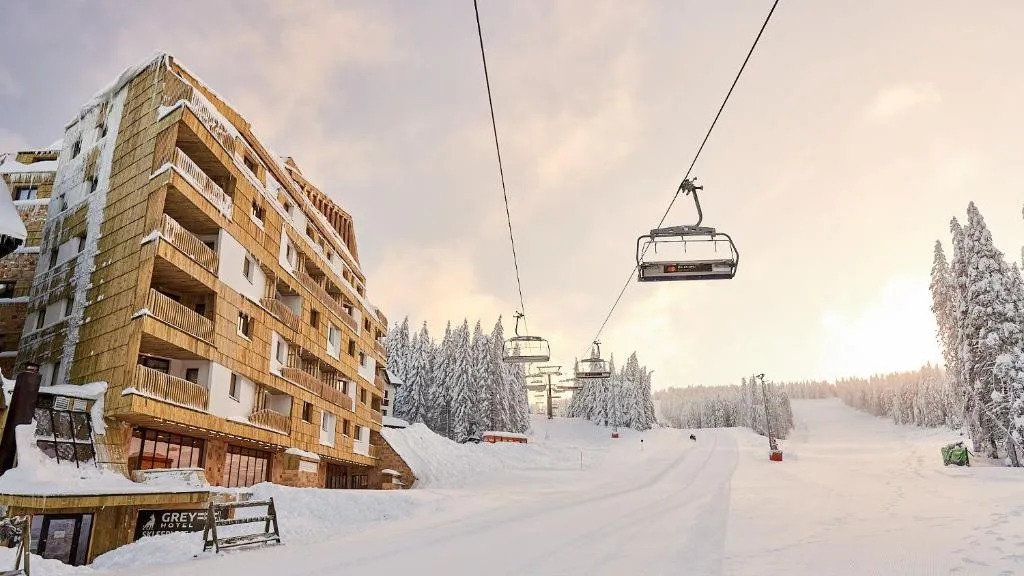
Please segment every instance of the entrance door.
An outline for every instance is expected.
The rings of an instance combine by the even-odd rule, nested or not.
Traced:
[[[32,525],[32,552],[49,559],[55,559],[70,565],[85,565],[87,559],[93,518],[93,514],[67,514],[65,515],[34,515]]]

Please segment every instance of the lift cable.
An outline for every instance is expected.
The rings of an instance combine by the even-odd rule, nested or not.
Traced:
[[[511,246],[516,279],[521,307],[520,311],[525,316],[526,312],[514,238],[510,214],[507,190],[504,175],[497,130],[491,88],[488,72],[477,0],[473,1],[484,73],[493,132],[500,178],[502,188]],[[526,326],[524,317],[524,327]]]
[[[780,0],[775,0],[749,50],[706,134],[684,176],[682,181],[676,190],[669,204],[655,228],[660,228],[688,180],[694,167],[702,152],[729,99],[741,76],[773,14]],[[603,331],[630,284],[639,266],[639,261],[631,271],[613,304],[592,340],[598,341]],[[641,261],[650,245],[647,245],[641,254]]]

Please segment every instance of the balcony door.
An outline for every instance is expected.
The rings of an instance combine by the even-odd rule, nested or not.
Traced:
[[[151,369],[167,374],[170,374],[170,360],[144,355],[140,355],[138,361],[139,364]]]
[[[87,560],[93,519],[93,514],[59,514],[57,515],[34,515],[32,519],[32,552],[46,559],[54,559],[70,565],[85,565]]]

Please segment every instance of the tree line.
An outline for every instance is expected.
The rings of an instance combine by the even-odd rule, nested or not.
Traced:
[[[640,365],[635,351],[628,357],[625,367],[620,371],[616,369],[613,355],[609,362],[610,378],[590,378],[580,379],[576,384],[581,388],[574,392],[567,411],[569,417],[582,418],[604,426],[625,427],[641,431],[651,429],[656,423],[655,409],[651,391],[651,374],[645,367]]]
[[[756,377],[742,379],[739,386],[713,386],[673,387],[656,392],[655,397],[660,413],[661,420],[671,427],[684,428],[747,427],[762,435],[767,435],[769,423],[774,437],[785,438],[793,427],[793,417],[790,399],[783,387],[768,382],[763,388]]]

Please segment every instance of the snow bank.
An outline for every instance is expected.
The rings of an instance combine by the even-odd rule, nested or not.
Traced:
[[[253,499],[274,498],[283,542],[287,544],[304,545],[335,538],[343,529],[370,525],[436,511],[444,498],[439,495],[416,491],[334,490],[311,488],[294,488],[265,483],[252,487]],[[145,538],[102,555],[93,562],[92,568],[99,570],[131,569],[135,573],[142,573],[141,568],[190,561],[202,551],[202,532],[159,535]],[[232,534],[261,529],[261,525],[226,527],[217,531]],[[239,516],[248,515],[258,516],[265,512],[262,507],[238,509]],[[223,551],[222,556],[236,553],[245,554],[247,549]]]
[[[36,445],[35,430],[35,422],[15,427],[18,459],[17,466],[0,476],[0,494],[47,496],[52,495],[117,493],[117,494],[162,492],[173,491],[190,492],[196,489],[186,486],[177,487],[162,486],[159,490],[133,482],[120,474],[88,463],[77,467],[72,463],[60,463],[44,454]]]
[[[382,426],[386,427],[399,428],[406,428],[409,426],[409,422],[401,419],[390,416],[382,416]]]
[[[31,557],[31,572],[32,576],[61,576],[74,575],[95,574],[94,570],[87,566],[81,566],[77,567],[68,565],[63,563],[58,560],[46,559],[33,554]],[[16,548],[4,548],[0,547],[0,570],[13,569],[16,558]]]
[[[534,417],[532,421],[533,432],[527,443],[474,443],[459,444],[433,432],[423,424],[414,424],[405,429],[383,428],[381,434],[410,467],[417,477],[416,488],[457,488],[494,480],[516,471],[559,470],[579,470],[581,450],[591,454],[586,460],[591,461],[594,454],[603,453],[610,445],[610,430],[579,419],[561,419],[549,421],[542,417]],[[624,438],[636,434],[633,430],[625,430],[620,432]]]
[[[320,461],[320,455],[300,449],[298,448],[292,447],[285,450],[286,454],[298,456],[298,457],[308,459],[306,460]]]

